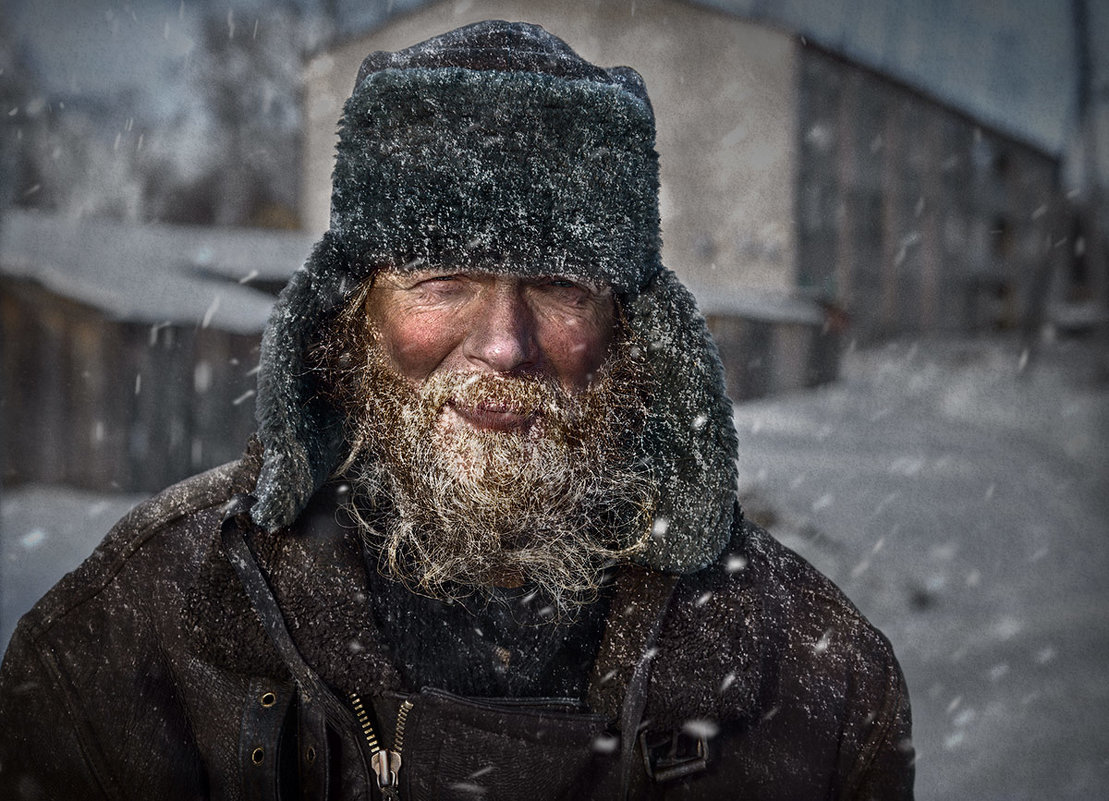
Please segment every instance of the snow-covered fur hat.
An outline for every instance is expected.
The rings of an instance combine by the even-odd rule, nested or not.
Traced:
[[[629,68],[602,69],[582,59],[561,40],[535,25],[490,21],[463,27],[396,53],[376,52],[366,58],[343,114],[334,174],[330,228],[281,294],[263,336],[256,411],[264,454],[252,515],[257,524],[271,531],[290,524],[337,466],[345,450],[343,418],[308,368],[309,350],[329,330],[351,293],[378,270],[447,267],[519,274],[577,276],[612,286],[633,337],[645,345],[652,382],[643,463],[659,487],[655,532],[639,561],[655,569],[684,574],[710,564],[728,541],[735,513],[735,434],[719,356],[691,295],[661,263],[654,117],[641,76]]]

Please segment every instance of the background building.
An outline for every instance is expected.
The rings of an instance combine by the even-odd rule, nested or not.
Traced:
[[[263,290],[282,284],[312,243],[301,234],[149,224],[143,226],[96,219],[66,219],[24,210],[9,210],[0,229],[0,370],[3,381],[1,474],[5,484],[50,483],[101,491],[155,492],[197,471],[238,458],[254,426],[254,377],[261,334],[274,296]]]
[[[1059,179],[1060,160],[1036,145],[986,125],[949,104],[818,47],[802,45],[797,114],[800,122],[796,192],[797,285],[833,301],[849,315],[851,336],[865,343],[907,334],[1027,329],[1041,321],[1052,278],[1066,264],[1070,214]]]

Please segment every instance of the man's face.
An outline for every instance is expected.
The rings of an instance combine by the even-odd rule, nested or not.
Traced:
[[[383,569],[429,594],[453,598],[477,588],[533,581],[558,603],[588,596],[597,586],[600,565],[641,549],[654,496],[652,486],[634,466],[634,450],[627,445],[643,418],[642,373],[631,353],[635,350],[617,329],[612,291],[561,278],[531,278],[471,272],[381,273],[367,296],[364,319],[352,321],[369,335],[364,371],[349,402],[354,446],[348,473],[365,535],[381,556]]]
[[[614,335],[614,306],[611,290],[558,276],[537,278],[472,272],[423,271],[408,273],[385,273],[379,276],[369,294],[366,309],[380,348],[390,365],[417,389],[428,379],[442,372],[471,372],[521,378],[553,379],[571,394],[585,389],[608,356]],[[527,418],[490,402],[473,406],[452,402],[446,411],[453,419],[479,429],[512,430],[529,426]]]

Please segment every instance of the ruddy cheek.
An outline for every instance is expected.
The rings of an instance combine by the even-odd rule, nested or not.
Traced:
[[[587,386],[593,373],[601,366],[607,354],[607,339],[603,337],[583,336],[580,328],[574,335],[552,338],[549,342],[547,351],[549,360],[554,366],[559,378],[565,385],[579,389]]]
[[[401,372],[410,379],[422,380],[450,355],[457,344],[450,321],[439,315],[412,314],[406,318],[403,314],[389,321],[383,330],[386,346]]]

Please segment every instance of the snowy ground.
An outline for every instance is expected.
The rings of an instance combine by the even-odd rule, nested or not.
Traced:
[[[5,649],[19,617],[48,589],[67,572],[75,568],[95,547],[115,522],[135,504],[147,497],[140,495],[111,495],[91,493],[64,487],[33,486],[19,489],[4,489],[0,501],[0,647]]]
[[[1022,372],[1019,346],[1012,342],[902,344],[849,355],[843,381],[821,391],[738,406],[741,481],[751,513],[772,523],[771,529],[835,580],[892,641],[904,668],[913,698],[919,799],[1103,799],[1109,784],[1109,546],[1109,384],[1096,366],[1090,346],[1047,345]]]
[[[945,341],[894,345],[847,355],[843,381],[825,389],[738,406],[741,484],[749,514],[769,524],[776,535],[834,578],[894,643],[913,694],[918,764],[917,798],[923,800],[1105,799],[1109,772],[1109,524],[1109,381],[1096,365],[1090,344],[1046,344],[1023,370],[1020,349],[1013,341]],[[16,619],[50,583],[76,564],[136,498],[93,496],[67,489],[39,487],[7,491],[2,500],[0,571],[0,645],[6,643]]]

